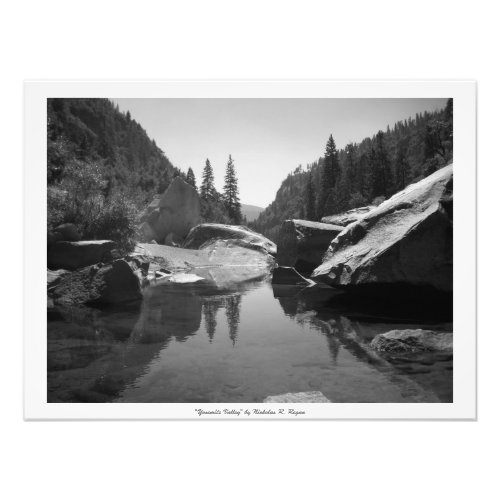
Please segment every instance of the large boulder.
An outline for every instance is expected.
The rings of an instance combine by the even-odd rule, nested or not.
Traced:
[[[63,241],[58,241],[49,246],[48,253],[48,265],[49,269],[62,269],[73,270],[101,262],[110,259],[111,252],[116,246],[115,242],[108,240],[92,240],[90,241],[79,241],[75,242]]]
[[[227,225],[223,224],[208,223],[201,224],[191,229],[184,243],[184,248],[195,249],[201,249],[211,244],[215,241],[225,241],[233,244],[250,248],[261,249],[271,255],[276,255],[276,245],[271,241],[262,235],[243,226]]]
[[[321,219],[321,222],[335,225],[344,227],[350,224],[359,220],[369,212],[377,207],[374,206],[366,206],[352,209],[342,213],[333,215],[326,216]]]
[[[107,305],[140,300],[142,296],[142,279],[147,275],[147,266],[139,259],[131,258],[127,260],[119,259],[106,264],[97,264],[60,276],[59,280],[54,287],[49,289],[50,295],[56,305]]]
[[[200,222],[200,214],[201,204],[199,196],[196,189],[180,177],[176,177],[161,197],[156,197],[146,209],[141,218],[143,222],[140,228],[144,242],[153,240],[163,242],[168,235],[172,233],[174,238],[183,240],[188,234],[190,230]]]
[[[280,266],[293,267],[299,271],[309,273],[321,264],[323,257],[331,242],[344,228],[340,226],[304,220],[287,220],[282,223],[278,236],[277,255],[277,261]]]
[[[453,347],[453,334],[448,332],[445,333],[419,329],[408,329],[406,330],[394,330],[381,334],[376,335],[373,339],[370,345],[374,350],[392,353],[406,353],[421,352],[444,351],[452,351]]]
[[[362,285],[369,285],[372,290],[374,285],[381,285],[385,288],[397,285],[416,287],[424,287],[441,292],[451,293],[453,280],[453,241],[452,218],[453,167],[449,165],[418,182],[409,186],[369,212],[357,222],[350,224],[332,242],[326,253],[322,264],[314,270],[311,277],[318,281],[341,287],[358,288]]]

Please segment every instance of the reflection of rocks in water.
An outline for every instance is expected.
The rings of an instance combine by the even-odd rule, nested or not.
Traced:
[[[241,295],[233,295],[228,297],[227,298],[225,303],[227,323],[228,321],[229,336],[234,347],[237,338],[238,332],[238,328],[240,319]]]
[[[230,291],[238,291],[243,292],[247,290],[250,283],[257,283],[266,280],[269,276],[269,269],[265,267],[240,266],[236,267],[221,267],[199,268],[195,269],[196,274],[204,278],[209,284],[213,293],[214,286],[219,292]]]
[[[320,308],[338,293],[330,287],[317,286],[305,288],[299,288],[295,286],[273,286],[273,294],[280,304],[286,316],[293,318],[296,322],[302,326],[308,324],[325,335],[333,362],[336,363],[339,352],[340,345],[339,341],[335,336],[330,324],[318,318],[315,308]]]
[[[80,368],[86,367],[96,360],[104,356],[110,352],[112,346],[106,345],[98,345],[81,345],[69,346],[64,348],[49,350],[49,353],[47,363],[47,368],[48,372]]]
[[[176,285],[168,284],[150,287],[145,294],[141,310],[141,315],[132,335],[132,342],[148,343],[167,342],[173,337],[178,341],[183,342],[190,336],[194,335],[200,328],[202,303],[199,297],[193,293],[188,285]]]
[[[452,360],[429,359],[429,358],[399,360],[382,355],[371,348],[369,344],[376,334],[385,332],[391,329],[387,323],[369,323],[352,320],[343,309],[333,307],[339,295],[335,290],[330,293],[322,287],[313,287],[300,290],[292,286],[288,292],[282,288],[278,290],[273,287],[274,294],[286,315],[293,318],[299,324],[306,323],[325,334],[334,364],[342,347],[358,359],[364,361],[386,375],[391,383],[397,384],[405,395],[427,402],[452,400],[452,379],[442,374],[452,370]],[[429,365],[434,365],[433,371],[429,369]],[[441,384],[435,382],[440,379]]]

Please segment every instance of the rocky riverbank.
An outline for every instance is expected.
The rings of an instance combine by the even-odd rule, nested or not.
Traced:
[[[72,242],[60,241],[49,247],[49,263],[52,270],[48,270],[48,294],[53,304],[66,305],[106,305],[141,300],[143,288],[162,280],[180,283],[202,281],[224,288],[238,283],[268,276],[275,263],[276,246],[263,236],[243,227],[214,224],[203,224],[192,229],[186,241],[190,249],[151,243],[139,243],[131,254],[121,258],[113,258],[111,251],[114,247],[113,242]],[[62,252],[59,256],[62,247],[68,249],[67,253]]]

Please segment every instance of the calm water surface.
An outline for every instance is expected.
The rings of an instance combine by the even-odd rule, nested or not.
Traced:
[[[453,356],[446,354],[384,356],[370,351],[368,344],[375,335],[392,329],[421,328],[452,331],[451,323],[426,319],[385,317],[337,308],[335,294],[331,289],[300,289],[288,287],[272,287],[268,280],[223,287],[213,284],[158,284],[147,289],[142,305],[121,310],[61,310],[50,313],[48,325],[48,402],[262,402],[267,396],[291,392],[320,391],[333,402],[452,402]]]

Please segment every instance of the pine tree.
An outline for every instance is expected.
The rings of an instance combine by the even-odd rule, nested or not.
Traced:
[[[241,208],[239,197],[239,193],[234,163],[234,162],[230,154],[229,157],[226,169],[223,199],[229,216],[231,220],[234,224],[240,224],[242,219]]]
[[[187,174],[186,181],[196,189],[197,189],[195,175],[191,167],[189,167]]]
[[[213,170],[210,163],[209,159],[207,159],[203,171],[202,179],[202,183],[200,189],[200,194],[202,199],[206,201],[210,200],[215,198],[216,191],[214,185],[214,177]]]
[[[305,212],[306,219],[312,221],[316,219],[316,214],[315,205],[316,207],[314,192],[312,174],[310,171],[308,174],[305,195],[305,206],[306,214]]]
[[[321,184],[317,210],[318,217],[331,214],[326,212],[333,206],[332,192],[335,185],[340,176],[340,166],[338,156],[338,152],[332,135],[330,134],[326,146],[321,177]]]

